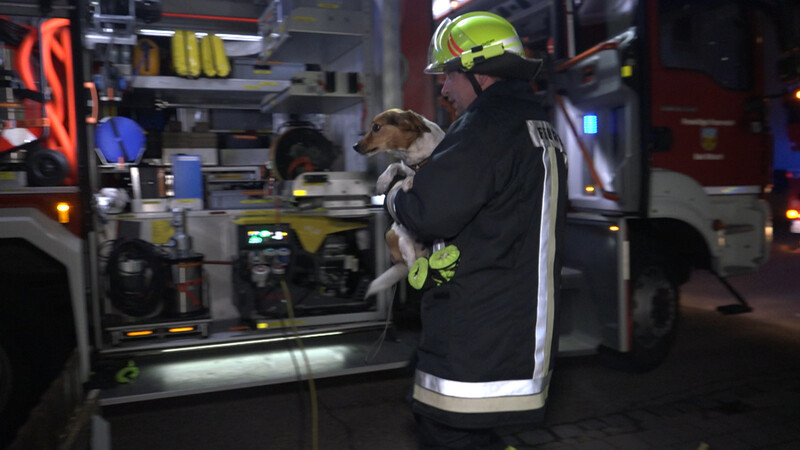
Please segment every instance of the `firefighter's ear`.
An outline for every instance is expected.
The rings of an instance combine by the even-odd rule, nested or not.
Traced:
[[[501,80],[501,77],[485,74],[478,74],[474,74],[476,81],[480,87],[484,90],[496,82]]]

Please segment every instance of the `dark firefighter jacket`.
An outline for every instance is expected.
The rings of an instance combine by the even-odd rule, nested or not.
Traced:
[[[414,385],[414,411],[455,427],[490,427],[508,423],[539,420],[545,403],[555,348],[553,332],[560,280],[560,252],[567,200],[565,155],[562,144],[526,82],[502,81],[489,86],[451,126],[429,162],[418,171],[409,192],[396,191],[387,197],[388,209],[400,223],[428,243],[440,238],[460,249],[460,259],[452,280],[424,292],[421,303],[422,327]]]

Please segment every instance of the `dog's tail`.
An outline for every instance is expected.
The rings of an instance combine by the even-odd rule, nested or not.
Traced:
[[[371,282],[365,295],[366,298],[390,287],[407,277],[409,272],[408,266],[402,263],[399,263],[394,265]]]

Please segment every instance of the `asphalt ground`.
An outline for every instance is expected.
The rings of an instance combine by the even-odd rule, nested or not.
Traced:
[[[558,359],[551,387],[548,410],[544,424],[508,427],[498,430],[508,443],[519,449],[800,449],[800,308],[800,257],[796,236],[784,234],[775,239],[771,260],[756,274],[733,278],[729,281],[753,307],[751,314],[721,315],[716,307],[737,302],[724,286],[708,273],[697,271],[682,289],[680,329],[675,345],[663,364],[648,373],[632,373],[621,368],[612,354]],[[102,412],[110,426],[113,449],[307,449],[316,438],[320,449],[416,449],[415,425],[406,399],[411,383],[411,371],[395,371],[315,381],[313,396],[306,382],[107,407]]]

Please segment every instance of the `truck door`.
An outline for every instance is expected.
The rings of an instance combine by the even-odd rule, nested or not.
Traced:
[[[652,154],[652,166],[686,174],[707,187],[761,187],[768,180],[771,150],[761,125],[763,118],[762,103],[758,87],[762,84],[753,68],[761,66],[761,50],[751,37],[755,28],[755,17],[746,11],[741,2],[715,1],[671,1],[660,1],[648,15],[649,40],[650,104],[653,132],[660,139]]]
[[[568,23],[564,26],[564,30],[574,30],[574,34],[567,33],[568,51],[566,62],[555,68],[559,95],[556,96],[556,121],[560,135],[565,142],[570,163],[569,182],[570,200],[573,207],[583,210],[620,213],[638,211],[642,190],[640,120],[640,100],[636,85],[638,70],[632,64],[638,43],[635,24],[636,2],[626,2],[621,6],[613,2],[571,2],[575,12],[563,16]]]

